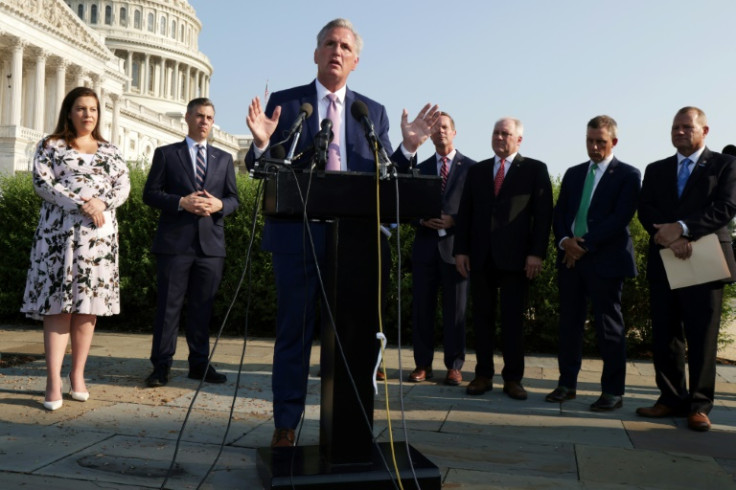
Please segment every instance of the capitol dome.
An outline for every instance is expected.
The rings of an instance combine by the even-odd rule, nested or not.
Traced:
[[[75,86],[93,87],[100,98],[102,107],[100,125],[102,135],[120,148],[126,160],[148,165],[156,147],[182,140],[187,131],[184,115],[188,101],[197,97],[208,97],[213,68],[207,56],[198,50],[198,38],[202,25],[191,5],[184,0],[0,0],[0,173],[30,169],[35,148],[39,140],[54,129],[63,97]],[[230,134],[215,126],[210,136],[211,143],[232,154],[237,166],[251,142],[251,136]]]

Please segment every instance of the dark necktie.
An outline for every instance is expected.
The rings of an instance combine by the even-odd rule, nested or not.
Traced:
[[[444,193],[446,186],[448,175],[448,158],[446,157],[442,157],[441,160],[442,161],[442,165],[440,171],[440,176],[442,180],[441,185],[441,189],[442,193]]]
[[[206,170],[205,153],[205,149],[204,145],[197,144],[195,145],[197,150],[196,163],[196,184],[197,190],[202,190],[204,187],[204,181]]]

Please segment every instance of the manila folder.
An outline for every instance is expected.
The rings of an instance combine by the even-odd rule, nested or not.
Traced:
[[[721,245],[716,234],[712,233],[704,236],[697,240],[692,242],[692,255],[687,259],[683,260],[676,257],[671,249],[667,248],[661,249],[660,253],[671,289],[675,289],[729,278],[731,274],[724,257]]]

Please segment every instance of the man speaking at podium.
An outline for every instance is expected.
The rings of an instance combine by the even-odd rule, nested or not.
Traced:
[[[260,156],[269,156],[277,143],[289,137],[298,119],[304,119],[303,132],[295,148],[293,167],[303,167],[309,164],[314,151],[313,142],[320,130],[320,121],[331,120],[333,136],[327,153],[326,170],[375,172],[374,153],[364,133],[365,116],[361,122],[350,116],[359,107],[373,124],[376,137],[388,154],[393,152],[388,136],[389,122],[384,106],[346,87],[349,74],[358,66],[362,40],[349,20],[335,18],[318,32],[314,59],[317,69],[317,79],[308,84],[273,93],[264,111],[258,98],[253,99],[249,107],[247,123],[254,140],[245,158],[247,169],[253,169]],[[272,383],[275,430],[271,445],[276,447],[294,445],[294,433],[304,409],[310,355],[317,301],[319,293],[316,270],[324,265],[327,225],[311,222],[310,226],[317,263],[315,263],[304,223],[300,220],[267,219],[263,230],[262,249],[272,253],[278,303],[276,339],[274,350]],[[404,109],[401,120],[403,142],[391,158],[401,171],[407,169],[418,148],[429,136],[439,117],[438,107],[427,104],[414,121],[408,122],[408,112]]]

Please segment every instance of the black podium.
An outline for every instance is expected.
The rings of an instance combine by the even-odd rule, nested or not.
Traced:
[[[401,478],[404,489],[416,488],[414,475],[423,490],[441,489],[440,470],[410,445],[408,453],[404,441],[395,441],[396,466],[388,443],[373,444],[373,371],[379,346],[377,338],[379,305],[382,299],[378,297],[379,251],[382,259],[382,289],[387,291],[390,256],[385,236],[378,240],[376,213],[380,208],[382,222],[396,222],[397,202],[401,221],[440,215],[440,177],[403,174],[379,182],[380,206],[376,206],[376,178],[374,174],[354,172],[318,172],[314,174],[283,169],[269,176],[265,183],[263,213],[274,218],[302,219],[305,198],[309,219],[330,219],[332,223],[328,238],[326,270],[323,274],[329,304],[335,324],[334,330],[325,313],[321,332],[321,377],[320,446],[300,446],[280,448],[258,448],[257,453],[257,468],[264,486],[271,489],[393,489],[397,478]]]

